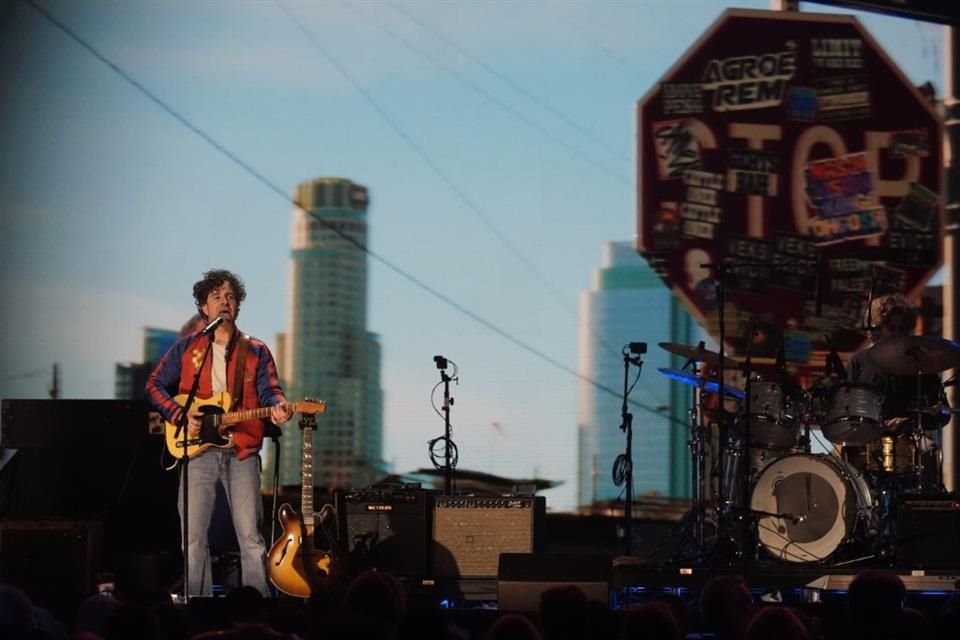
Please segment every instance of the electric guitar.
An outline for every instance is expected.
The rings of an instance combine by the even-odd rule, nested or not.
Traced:
[[[185,448],[182,430],[178,431],[178,426],[170,422],[165,423],[166,446],[171,455],[177,458],[187,457],[192,458],[211,447],[225,448],[233,445],[232,425],[245,421],[270,417],[271,407],[225,412],[232,402],[229,392],[219,392],[206,399],[196,399],[190,411],[202,413],[200,434],[195,438],[188,438]],[[288,403],[294,412],[309,414],[322,413],[326,411],[326,402],[307,401]],[[187,394],[180,394],[173,399],[182,407],[186,402]]]
[[[325,579],[335,575],[337,568],[337,552],[335,536],[328,526],[323,527],[331,546],[330,552],[316,549],[313,543],[315,526],[313,500],[312,436],[316,421],[314,415],[302,415],[299,426],[303,430],[301,508],[299,515],[287,502],[280,507],[278,518],[283,528],[283,533],[273,545],[267,556],[267,566],[270,580],[279,590],[291,596],[307,598],[325,585]],[[332,507],[326,505],[321,513],[321,523],[324,512]]]

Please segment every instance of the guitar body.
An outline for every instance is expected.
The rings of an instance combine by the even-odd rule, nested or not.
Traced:
[[[283,504],[280,509],[278,518],[284,530],[282,534],[269,551],[267,558],[270,581],[282,592],[292,596],[306,598],[316,591],[323,579],[331,575],[333,570],[333,560],[332,555],[312,548],[313,526],[305,526],[298,514],[289,504]]]
[[[170,422],[165,422],[165,436],[167,449],[172,456],[179,459],[185,456],[192,458],[211,447],[225,448],[233,445],[232,425],[248,420],[263,419],[270,417],[271,407],[265,407],[250,409],[243,409],[226,413],[232,402],[229,392],[219,392],[206,399],[195,399],[190,411],[202,413],[200,435],[195,438],[188,438],[186,448],[183,442],[183,433],[177,433],[178,426]],[[292,411],[310,415],[326,412],[326,403],[306,400],[302,402],[286,403]],[[173,399],[182,407],[186,404],[187,394],[182,394]]]
[[[196,438],[189,438],[187,442],[186,455],[191,458],[211,447],[225,448],[233,445],[233,435],[218,423],[217,417],[224,415],[231,403],[230,393],[220,392],[206,399],[196,398],[190,412],[202,412],[200,436]],[[182,458],[184,454],[183,437],[182,431],[177,437],[177,425],[167,421],[165,431],[167,449],[175,458]],[[173,399],[182,407],[186,403],[187,394],[180,394]]]

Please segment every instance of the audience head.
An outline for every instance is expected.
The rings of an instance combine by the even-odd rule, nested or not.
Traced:
[[[899,619],[906,593],[905,585],[899,576],[893,573],[876,570],[870,570],[859,573],[850,584],[847,601],[851,622],[856,630],[857,626],[867,625],[887,628]]]
[[[629,609],[624,616],[623,625],[623,640],[680,640],[684,637],[668,604],[664,602],[652,601]]]
[[[701,594],[701,608],[704,622],[721,640],[743,638],[747,625],[755,610],[755,606],[752,596],[743,578],[738,575],[727,575],[716,577],[707,582]]]
[[[772,638],[779,640],[811,640],[811,634],[799,616],[790,608],[779,606],[767,606],[759,610],[753,617],[749,623],[746,633],[747,640],[766,640]]]
[[[564,585],[545,590],[541,595],[539,612],[542,630],[545,640],[556,640],[568,638],[582,638],[586,631],[588,615],[588,603],[587,598],[583,591],[574,585]]]
[[[389,573],[375,570],[368,570],[357,576],[348,588],[344,600],[344,608],[353,615],[364,617],[389,629],[396,629],[404,615],[406,610],[406,596],[399,579]]]
[[[526,617],[520,614],[514,613],[506,613],[497,618],[484,636],[484,640],[540,640],[541,636],[540,632],[534,624]]]

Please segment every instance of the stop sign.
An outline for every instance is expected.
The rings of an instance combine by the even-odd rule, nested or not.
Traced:
[[[719,337],[718,294],[723,294],[726,349],[742,356],[751,335],[751,354],[762,362],[783,348],[789,364],[809,371],[822,365],[828,340],[840,351],[853,351],[864,341],[864,314],[869,296],[893,292],[915,295],[942,263],[941,152],[942,124],[935,111],[854,17],[767,11],[727,10],[638,103],[638,173],[637,248],[713,337]]]

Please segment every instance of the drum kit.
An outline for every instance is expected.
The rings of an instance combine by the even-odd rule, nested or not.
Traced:
[[[693,507],[687,520],[696,558],[703,560],[721,555],[786,563],[816,563],[836,566],[864,560],[896,561],[897,532],[896,501],[914,494],[944,494],[939,430],[956,411],[948,408],[941,397],[922,397],[920,379],[960,366],[960,344],[939,338],[910,336],[879,341],[864,355],[883,376],[917,376],[917,397],[909,402],[912,416],[884,416],[884,389],[847,379],[836,353],[831,354],[840,370],[829,371],[805,389],[781,368],[772,378],[751,373],[748,366],[704,347],[662,342],[659,347],[688,361],[682,369],[659,369],[662,374],[693,389],[694,401],[690,412]],[[742,386],[725,381],[724,372],[737,372]],[[813,451],[812,438],[820,443],[819,451]]]

